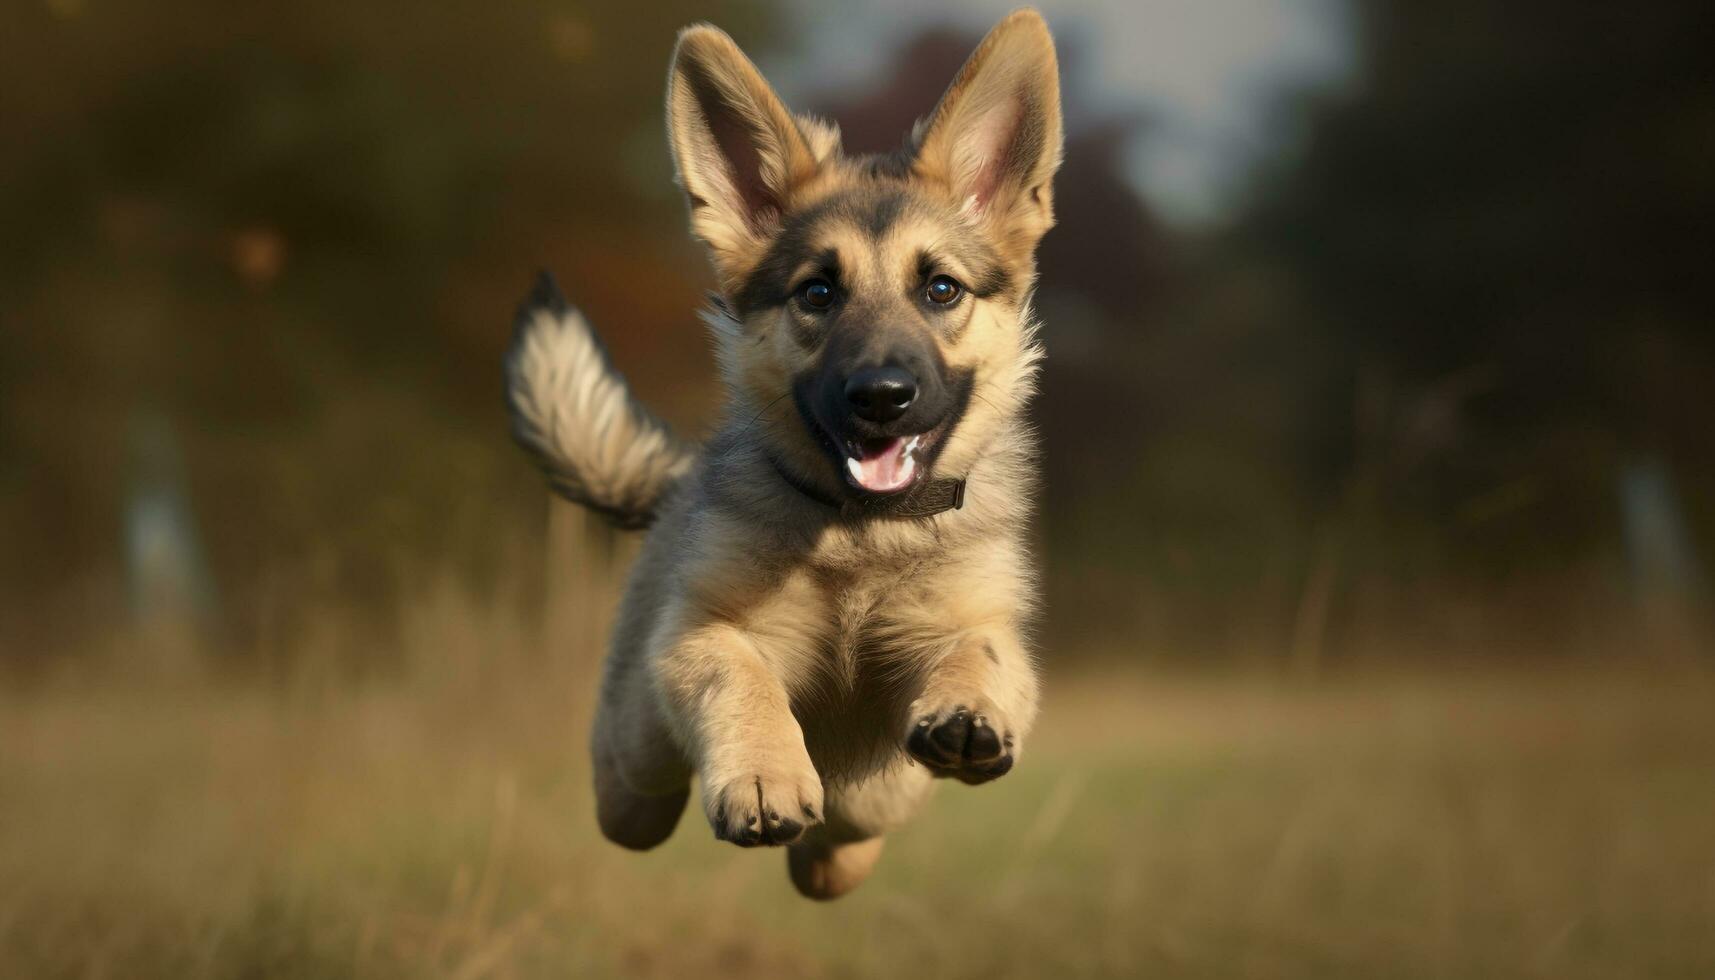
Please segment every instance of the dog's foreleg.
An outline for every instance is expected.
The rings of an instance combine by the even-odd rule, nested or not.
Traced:
[[[910,706],[903,740],[907,753],[938,775],[950,776],[973,785],[994,779],[1012,770],[1037,711],[1038,682],[1034,666],[1014,628],[1004,626],[974,629],[958,636],[950,650],[926,671],[922,689]]]
[[[790,844],[823,818],[823,785],[805,747],[804,736],[791,710],[788,693],[749,635],[733,625],[715,624],[690,630],[659,661],[659,678],[677,726],[698,768],[703,803],[717,838],[745,846]]]

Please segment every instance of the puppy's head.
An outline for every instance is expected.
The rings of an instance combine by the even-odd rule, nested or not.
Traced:
[[[834,126],[791,114],[730,37],[710,26],[693,26],[681,34],[670,72],[666,113],[679,182],[690,200],[692,230],[708,246],[725,303],[716,324],[723,377],[776,464],[796,478],[844,496],[901,494],[939,470],[962,477],[1015,419],[1033,384],[1036,350],[1024,307],[1035,275],[1034,248],[1053,222],[1051,180],[1060,160],[1062,141],[1056,57],[1046,25],[1033,10],[1011,14],[987,36],[898,154],[847,158]]]

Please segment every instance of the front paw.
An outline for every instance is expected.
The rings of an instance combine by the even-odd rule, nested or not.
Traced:
[[[705,775],[703,786],[704,805],[716,838],[745,847],[792,844],[809,828],[823,820],[823,790],[820,778],[807,756],[793,765],[769,765],[766,760],[738,758]]]
[[[1006,721],[993,707],[978,699],[936,708],[915,705],[905,743],[908,754],[937,775],[950,776],[973,786],[1005,775],[1014,765],[1015,735]]]

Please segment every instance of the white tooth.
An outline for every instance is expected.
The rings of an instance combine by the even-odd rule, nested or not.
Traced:
[[[898,481],[900,485],[907,483],[911,480],[914,475],[915,465],[914,457],[907,456],[900,468]]]
[[[846,466],[851,477],[861,485],[863,481],[862,478],[862,469],[858,460],[848,457],[846,462]]]
[[[920,440],[921,435],[911,437],[904,448],[904,452],[907,454],[914,452]]]

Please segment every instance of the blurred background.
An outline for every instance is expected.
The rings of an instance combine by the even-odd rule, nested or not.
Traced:
[[[1052,695],[1033,760],[993,789],[947,791],[859,894],[833,910],[797,904],[773,858],[713,847],[693,811],[665,853],[626,857],[596,841],[581,766],[590,676],[632,541],[557,503],[506,435],[499,366],[514,306],[541,267],[590,315],[642,397],[687,434],[701,434],[718,396],[697,309],[712,281],[672,184],[659,104],[675,29],[709,19],[735,35],[794,109],[832,116],[853,151],[893,148],[1009,3],[818,2],[122,4],[98,0],[8,0],[0,13],[0,965],[6,975],[867,975],[908,969],[954,975],[1699,976],[1715,969],[1715,736],[1710,562],[1715,560],[1715,300],[1715,89],[1708,72],[1715,8],[1382,0],[1070,0],[1042,5],[1060,44],[1069,141],[1036,299],[1049,355],[1037,412],[1047,451],[1038,529],[1049,603],[1041,637]]]

